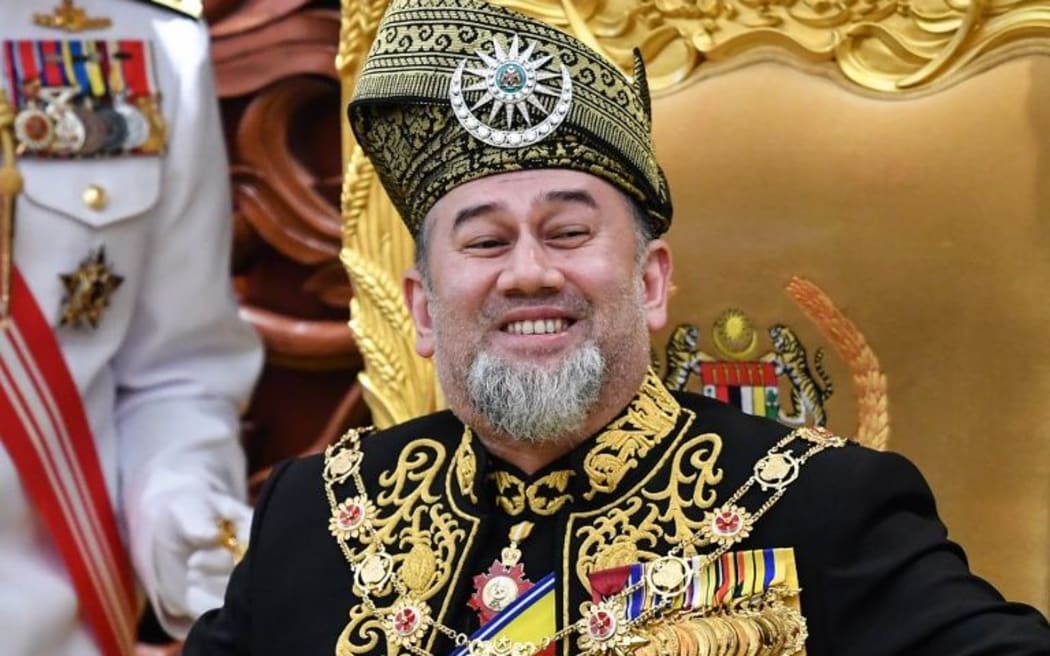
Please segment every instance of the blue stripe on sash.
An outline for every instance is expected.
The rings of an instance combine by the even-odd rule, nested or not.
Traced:
[[[641,614],[645,606],[646,590],[646,586],[642,585],[630,595],[628,607],[628,618],[632,619]],[[644,564],[637,563],[630,566],[630,575],[628,579],[628,585],[632,585],[636,583],[644,580]]]
[[[765,573],[763,584],[763,590],[769,589],[770,585],[776,574],[776,567],[773,548],[762,549],[765,566]]]

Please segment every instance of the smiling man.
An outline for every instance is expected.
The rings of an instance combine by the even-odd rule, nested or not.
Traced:
[[[648,329],[660,329],[666,318],[666,293],[671,260],[665,242],[651,239],[636,218],[633,202],[608,182],[592,175],[570,170],[541,169],[510,172],[468,182],[450,191],[431,209],[418,267],[406,277],[405,293],[417,327],[419,353],[436,357],[441,386],[462,421],[473,427],[489,451],[531,474],[560,456],[613,419],[637,393],[649,363]]]
[[[901,456],[873,452],[817,428],[789,429],[703,397],[668,391],[649,367],[649,334],[665,324],[672,256],[661,238],[672,215],[668,187],[653,155],[645,71],[639,63],[632,83],[583,44],[537,21],[477,0],[395,0],[386,13],[349,108],[350,125],[417,243],[417,265],[403,285],[422,356],[433,357],[450,410],[381,431],[351,431],[322,455],[277,467],[256,509],[250,550],[232,578],[224,607],[205,616],[190,635],[185,654],[455,654],[521,656],[534,654],[873,655],[1050,654],[1050,629],[1036,610],[1008,602],[968,571],[962,551],[948,540],[923,477]]]

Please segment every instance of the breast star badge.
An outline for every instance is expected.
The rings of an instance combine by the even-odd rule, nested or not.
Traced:
[[[123,281],[123,277],[114,273],[106,261],[104,247],[99,247],[83,260],[75,272],[60,275],[65,292],[61,307],[60,326],[97,328],[103,312],[108,305],[113,294]]]

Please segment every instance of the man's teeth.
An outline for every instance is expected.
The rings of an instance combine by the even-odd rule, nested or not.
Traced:
[[[505,331],[512,334],[521,335],[538,335],[559,333],[565,330],[567,326],[567,320],[559,318],[557,319],[545,319],[518,321],[510,323],[506,326]]]

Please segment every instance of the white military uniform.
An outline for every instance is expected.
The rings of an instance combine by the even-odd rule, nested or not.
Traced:
[[[206,543],[219,515],[231,515],[245,525],[245,462],[238,440],[238,410],[248,397],[261,365],[261,351],[252,329],[239,321],[229,279],[231,236],[228,171],[204,23],[134,0],[77,0],[88,15],[110,18],[111,27],[72,34],[34,25],[34,13],[52,13],[60,0],[0,0],[0,40],[127,39],[151,42],[161,109],[168,128],[168,149],[161,155],[55,159],[20,157],[17,163],[26,183],[15,210],[15,262],[54,329],[84,403],[112,503],[126,537],[138,578],[170,632],[185,633],[194,614],[215,602],[233,558],[227,552],[192,551]],[[89,627],[82,621],[66,568],[24,491],[8,453],[0,447],[0,653],[7,655],[81,655],[98,653]],[[96,329],[57,326],[64,293],[59,274],[72,272],[99,245],[112,272],[123,277]],[[107,202],[88,204],[84,193],[91,185]]]

